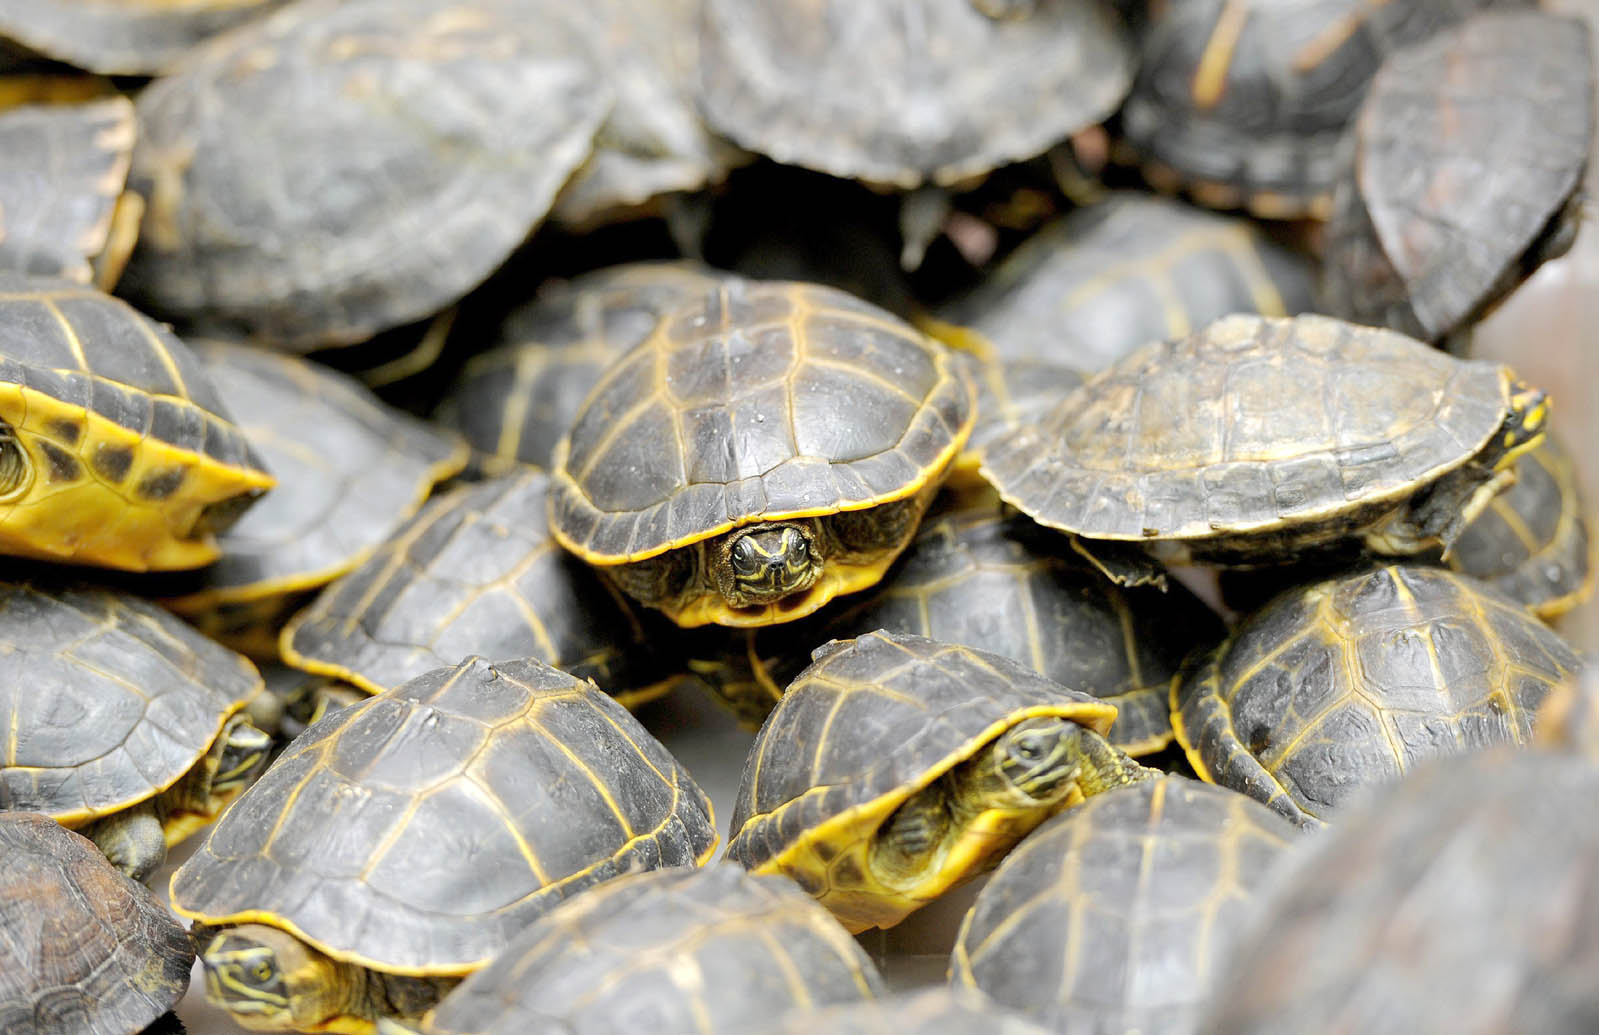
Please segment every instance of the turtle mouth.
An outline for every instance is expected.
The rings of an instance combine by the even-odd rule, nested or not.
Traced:
[[[27,452],[23,447],[12,426],[0,420],[0,503],[11,502],[23,496],[31,485],[33,467]]]

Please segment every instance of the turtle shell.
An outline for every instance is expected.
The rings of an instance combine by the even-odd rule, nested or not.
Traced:
[[[471,358],[435,413],[435,419],[462,432],[477,454],[476,464],[485,474],[502,474],[523,463],[550,469],[556,444],[569,428],[587,396],[613,361],[648,337],[669,311],[700,298],[725,276],[695,262],[629,262],[541,288],[537,298],[509,314],[501,328],[498,347]]]
[[[1321,825],[1364,786],[1395,779],[1426,758],[1504,743],[1525,744],[1532,736],[1534,713],[1549,691],[1577,669],[1579,658],[1567,643],[1519,605],[1476,580],[1440,568],[1389,566],[1290,590],[1237,626],[1228,640],[1207,656],[1197,657],[1172,682],[1173,722],[1178,739],[1201,777],[1249,794],[1300,825]]]
[[[35,0],[0,0],[0,34],[49,57],[107,75],[153,75],[162,73],[191,48],[208,37],[280,5],[286,0],[56,0],[43,4]]]
[[[1359,0],[1190,0],[1153,10],[1141,41],[1140,70],[1122,111],[1122,132],[1144,163],[1146,177],[1161,190],[1187,186],[1197,201],[1216,208],[1246,207],[1265,218],[1326,217],[1338,167],[1336,154],[1341,133],[1354,115],[1384,58],[1396,49],[1428,37],[1487,6],[1526,6],[1526,0],[1396,0],[1374,4]]]
[[[1293,1031],[1360,1032],[1584,1032],[1599,1022],[1591,976],[1599,970],[1599,825],[1592,821],[1592,805],[1599,792],[1599,771],[1586,761],[1504,749],[1435,761],[1341,818],[1333,828],[1306,843],[1274,881],[1255,923],[1222,966],[1203,1031],[1207,1035],[1257,1035]]]
[[[124,289],[154,312],[218,337],[262,339],[298,350],[362,341],[378,331],[428,316],[462,296],[494,270],[543,218],[561,185],[588,155],[594,134],[609,109],[609,90],[557,20],[530,20],[520,4],[499,0],[313,0],[290,5],[195,51],[137,97],[141,131],[129,182],[150,198],[139,251],[128,268]]]
[[[175,617],[137,598],[103,589],[53,589],[14,583],[0,583],[0,726],[12,732],[0,761],[0,810],[40,811],[72,827],[128,808],[172,786],[204,756],[231,717],[262,689],[262,677],[247,660],[207,639]]]
[[[813,1035],[817,1032],[826,1032],[830,1035],[968,1035],[977,1031],[990,1035],[1046,1035],[1046,1030],[982,997],[961,989],[939,986],[861,1003],[795,1011],[785,1014],[774,1029],[774,1035]]]
[[[735,866],[712,865],[700,870],[671,869],[620,877],[563,904],[519,934],[492,965],[469,978],[428,1016],[426,1027],[430,1035],[511,1035],[544,1030],[539,1023],[552,1016],[580,1032],[623,1031],[646,1025],[650,1031],[729,1035],[753,1031],[790,1008],[865,1000],[881,993],[883,986],[873,962],[829,913],[785,878],[752,876]]]
[[[1468,525],[1453,545],[1446,562],[1457,571],[1482,579],[1506,595],[1530,607],[1545,620],[1557,617],[1588,599],[1593,592],[1596,545],[1590,533],[1584,501],[1579,494],[1571,457],[1553,436],[1546,436],[1542,444],[1515,461],[1516,481]]]
[[[551,530],[563,546],[602,568],[642,561],[754,523],[857,512],[906,499],[911,510],[879,528],[862,518],[853,548],[863,556],[857,561],[842,548],[816,586],[793,599],[735,614],[713,590],[703,597],[689,592],[667,612],[681,624],[767,624],[804,617],[833,596],[872,585],[909,539],[922,512],[971,431],[974,389],[956,356],[890,314],[832,288],[793,282],[758,283],[727,281],[664,320],[648,338],[615,363],[590,395],[557,450],[550,494]]]
[[[929,181],[946,187],[1010,162],[1034,156],[1113,112],[1127,92],[1133,73],[1133,50],[1119,19],[1108,5],[1070,0],[1038,0],[1015,17],[992,18],[968,0],[792,0],[755,4],[732,0],[705,0],[702,17],[701,104],[708,122],[742,146],[780,161],[839,176],[910,189]]]
[[[120,1035],[140,1031],[174,1007],[187,990],[195,952],[188,935],[151,891],[118,872],[91,842],[44,816],[23,812],[0,813],[0,933],[0,1029],[11,1035]]]
[[[531,659],[493,664],[475,657],[331,714],[299,736],[255,785],[240,796],[171,880],[172,902],[178,914],[210,926],[247,921],[277,925],[333,958],[387,973],[423,977],[461,976],[485,965],[521,930],[569,895],[631,870],[704,863],[717,842],[708,800],[668,752],[621,707],[589,684]]]
[[[127,97],[115,96],[80,104],[34,105],[0,111],[0,269],[87,283],[96,277],[93,262],[105,255],[108,279],[113,283],[127,257],[128,233],[136,234],[138,212],[120,208],[135,139],[134,107]],[[132,217],[132,228],[113,226],[117,215]]]
[[[1314,290],[1309,260],[1270,242],[1250,221],[1208,213],[1174,200],[1124,192],[1073,213],[1039,231],[1008,256],[977,289],[939,309],[939,319],[980,335],[1001,356],[1050,361],[1084,371],[1098,371],[1148,342],[1184,336],[1222,316],[1238,312],[1287,317],[1313,308]]]
[[[1321,288],[1326,312],[1360,322],[1386,326],[1434,342],[1475,321],[1545,260],[1566,250],[1575,236],[1574,213],[1567,211],[1585,170],[1593,134],[1594,59],[1590,33],[1584,20],[1535,10],[1487,12],[1391,56],[1379,71],[1349,132],[1346,157],[1327,228]]]
[[[1511,410],[1512,374],[1499,363],[1458,360],[1399,334],[1311,314],[1285,319],[1238,315],[1222,318],[1191,336],[1140,348],[1086,384],[1035,425],[1022,427],[987,450],[981,471],[1003,498],[1045,525],[1090,538],[1127,541],[1186,540],[1186,550],[1229,554],[1268,557],[1277,531],[1290,549],[1292,532],[1324,528],[1347,532],[1377,505],[1398,504],[1472,458],[1490,442]],[[1304,404],[1284,409],[1285,398]]]
[[[1239,926],[1253,911],[1257,890],[1296,840],[1296,827],[1244,795],[1177,776],[1167,776],[1102,793],[1039,827],[1007,857],[985,885],[961,925],[951,960],[951,982],[980,991],[1056,1031],[1191,1033]]]
[[[757,657],[790,640],[808,646],[863,635],[877,629],[911,634],[991,652],[1026,665],[1059,684],[1091,695],[1117,707],[1110,742],[1133,755],[1163,750],[1172,739],[1168,700],[1170,679],[1190,650],[1219,642],[1225,631],[1219,619],[1180,584],[1166,591],[1118,586],[1072,555],[1025,518],[1002,516],[998,507],[989,504],[930,516],[886,580],[848,605],[794,626],[758,631]],[[774,703],[801,666],[794,661],[803,651],[787,648],[758,671],[766,703]]]
[[[966,447],[958,457],[951,478],[952,483],[981,490],[987,487],[978,474],[981,458],[989,446],[1020,426],[1033,423],[1042,418],[1083,383],[1084,377],[1075,370],[1052,361],[1026,358],[999,358],[980,352],[972,358],[973,377],[977,386],[976,421]],[[950,337],[946,328],[942,340],[957,345],[960,337]]]
[[[89,287],[60,280],[0,273],[0,553],[136,570],[196,567],[218,557],[213,533],[224,530],[259,495],[274,484],[187,347],[166,330],[117,299]]]
[[[1021,722],[1034,717],[1060,717],[1106,734],[1115,716],[1115,706],[1057,684],[1021,664],[993,654],[910,635],[878,632],[818,648],[813,663],[790,685],[759,732],[747,760],[735,804],[726,858],[758,873],[783,872],[820,899],[851,929],[889,925],[971,873],[939,874],[936,881],[893,900],[887,889],[863,891],[864,855],[875,832],[901,804]]]
[[[673,675],[665,659],[670,652],[584,564],[561,549],[550,536],[546,525],[548,476],[526,469],[476,485],[458,488],[432,502],[352,572],[332,584],[285,628],[281,638],[282,655],[290,664],[309,672],[341,678],[375,694],[479,651],[506,657],[533,657],[597,684],[632,705],[666,690]]]
[[[250,441],[279,480],[277,488],[220,537],[222,559],[193,576],[193,588],[162,602],[211,634],[257,657],[275,658],[282,613],[304,602],[300,592],[314,589],[355,567],[416,511],[436,483],[458,472],[466,461],[466,444],[447,432],[384,405],[353,378],[294,356],[219,342],[198,342],[194,347],[201,364]],[[264,623],[238,620],[262,608],[278,620]]]

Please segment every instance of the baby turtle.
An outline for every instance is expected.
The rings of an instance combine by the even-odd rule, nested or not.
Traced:
[[[1228,640],[1207,656],[1196,656],[1172,683],[1173,722],[1178,739],[1200,776],[1251,795],[1300,825],[1317,825],[1333,816],[1362,787],[1396,778],[1425,758],[1504,743],[1526,744],[1532,737],[1534,712],[1551,689],[1577,670],[1579,659],[1570,646],[1524,608],[1476,580],[1435,567],[1391,566],[1319,582],[1281,595],[1237,626]]]
[[[1005,500],[1044,525],[1073,534],[1073,545],[1121,581],[1159,581],[1141,551],[1166,563],[1265,564],[1292,559],[1308,548],[1359,545],[1379,554],[1404,555],[1454,543],[1462,530],[1512,478],[1510,464],[1542,439],[1547,407],[1545,393],[1523,385],[1500,363],[1457,360],[1403,335],[1315,315],[1284,319],[1236,315],[1219,319],[1192,336],[1141,348],[1088,382],[1041,421],[1019,429],[987,450],[981,471]]]
[[[273,482],[187,347],[172,334],[116,298],[68,281],[0,273],[0,480],[0,553],[131,570],[166,570],[197,567],[217,559],[216,533],[226,530]]]
[[[731,1035],[753,1031],[790,1009],[871,999],[883,991],[875,965],[833,917],[786,878],[752,876],[735,866],[717,864],[698,870],[675,868],[617,878],[562,904],[518,935],[490,966],[469,978],[429,1014],[422,1029],[430,1035],[517,1035],[545,1031],[544,1022],[552,1018],[578,1035],[636,1030]]]
[[[10,730],[0,757],[0,809],[42,812],[83,833],[98,844],[114,864],[141,881],[164,861],[168,849],[214,818],[264,767],[271,742],[241,711],[262,690],[262,677],[247,660],[207,639],[178,619],[143,600],[102,589],[54,589],[0,582],[0,728]]]
[[[791,684],[757,735],[741,779],[726,858],[756,873],[782,873],[792,878],[830,909],[853,932],[892,925],[960,882],[993,865],[1019,840],[1049,816],[1105,789],[1155,775],[1110,745],[1105,736],[1115,716],[1114,706],[1056,684],[1018,663],[994,654],[908,635],[876,632],[852,641],[836,641],[816,650],[813,663]]]
[[[1321,289],[1326,312],[1362,323],[1387,326],[1427,341],[1447,341],[1471,326],[1544,262],[1569,250],[1577,234],[1577,198],[1593,137],[1594,56],[1586,20],[1534,10],[1489,11],[1391,56],[1377,74],[1345,142],[1346,157],[1327,226]]]
[[[0,1029],[11,1035],[121,1035],[142,1030],[175,1006],[188,988],[195,953],[188,935],[151,891],[117,872],[91,843],[45,816],[27,812],[5,812],[0,817],[0,957]]]
[[[791,621],[812,613],[833,597],[874,585],[906,544],[971,431],[975,393],[964,365],[954,354],[897,318],[835,289],[803,283],[730,280],[677,311],[607,371],[557,448],[550,492],[550,529],[561,544],[597,568],[627,593],[687,628],[712,623],[747,627]]]
[[[951,982],[980,991],[1056,1031],[1190,1033],[1195,1030],[1217,969],[1224,964],[1239,925],[1252,914],[1258,889],[1296,840],[1297,828],[1262,805],[1238,793],[1176,776],[1166,776],[1102,794],[1038,827],[1005,859],[979,894],[961,926],[951,961]]]
[[[476,657],[327,716],[296,739],[258,783],[228,812],[171,880],[173,907],[195,923],[209,998],[250,1028],[370,1033],[379,1015],[418,1018],[462,977],[488,964],[517,933],[570,895],[631,870],[704,863],[717,843],[708,800],[674,759],[622,707],[590,685],[531,659],[491,665]]]

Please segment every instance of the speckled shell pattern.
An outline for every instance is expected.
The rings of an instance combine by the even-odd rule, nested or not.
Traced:
[[[211,641],[164,610],[141,599],[105,589],[60,589],[0,582],[0,727],[9,731],[0,758],[0,810],[38,811],[72,824],[117,811],[156,795],[188,772],[213,744],[229,717],[262,690],[262,677],[247,660]]]
[[[1176,732],[1196,769],[1210,780],[1249,794],[1298,824],[1315,826],[1332,819],[1365,787],[1397,778],[1427,758],[1501,744],[1526,744],[1532,737],[1534,714],[1550,690],[1578,668],[1579,658],[1569,645],[1525,609],[1477,580],[1445,570],[1418,566],[1390,566],[1289,590],[1239,625],[1228,641],[1174,679],[1172,697]]]
[[[189,936],[151,891],[118,872],[92,843],[42,815],[21,812],[0,814],[0,929],[6,936],[0,939],[0,1029],[10,1035],[123,1035],[140,1030],[174,1007],[187,990],[195,954]]]
[[[1238,930],[1255,909],[1257,892],[1297,840],[1298,829],[1264,806],[1236,792],[1174,775],[1108,791],[1044,823],[1007,857],[982,889],[960,928],[951,961],[951,982],[978,990],[1056,1031],[1105,1035],[1134,1031],[1187,1035],[1195,1029],[1217,971],[1225,965]]]
[[[914,992],[909,992],[856,1004],[790,1012],[772,1029],[774,1035],[814,1035],[820,1031],[831,1035],[970,1035],[975,1032],[991,1035],[1047,1035],[1047,1030],[979,995],[946,986],[935,986]]]
[[[1126,94],[1133,74],[1133,49],[1119,20],[1108,4],[1039,0],[1023,18],[991,19],[968,0],[777,0],[755,4],[739,0],[704,0],[700,107],[711,124],[741,145],[784,163],[907,189],[929,181],[945,186],[1036,154],[1110,115]]]
[[[546,524],[548,476],[538,470],[527,470],[458,489],[436,499],[354,571],[333,583],[290,623],[283,636],[284,656],[296,667],[349,680],[372,692],[381,692],[476,651],[500,657],[533,657],[620,694],[667,677],[661,644],[651,644],[637,618],[597,576],[550,537]]]
[[[1409,496],[1478,453],[1508,415],[1511,373],[1497,362],[1457,360],[1400,334],[1313,315],[1284,319],[1240,315],[1222,318],[1192,336],[1141,348],[1084,385],[1037,425],[1022,428],[988,450],[982,471],[1004,498],[1043,524],[1087,537],[1118,540],[1201,539],[1250,532],[1310,527],[1348,515],[1360,506]]]
[[[744,769],[732,819],[726,857],[753,870],[805,838],[818,824],[888,797],[904,799],[980,749],[1006,729],[1032,715],[1058,715],[1076,719],[1104,734],[1110,727],[1113,709],[1088,695],[1062,687],[1021,664],[999,656],[911,635],[877,632],[852,641],[839,641],[817,649],[814,662],[793,681],[759,732]],[[812,878],[823,887],[825,874]]]
[[[93,275],[90,260],[101,253],[110,232],[114,207],[124,188],[135,137],[133,104],[125,97],[117,96],[76,105],[29,105],[0,112],[0,270],[88,283]]]
[[[1238,312],[1287,317],[1314,308],[1314,281],[1308,260],[1270,242],[1250,221],[1215,214],[1171,199],[1126,192],[1073,212],[1034,234],[1001,263],[982,285],[938,311],[942,319],[979,332],[1001,356],[1048,360],[1093,374],[1149,342],[1182,337],[1225,315]]]
[[[641,560],[758,521],[859,510],[912,495],[940,475],[969,435],[975,391],[954,355],[890,314],[836,289],[796,283],[731,281],[676,312],[606,372],[557,450],[550,494],[552,530],[564,545],[599,565]]]
[[[0,0],[0,35],[14,39],[49,57],[102,74],[149,75],[162,73],[191,48],[210,36],[280,5],[287,0],[202,0],[195,2],[164,0],[52,0],[48,4],[30,0]]]
[[[1586,167],[1593,125],[1594,57],[1590,32],[1585,21],[1537,10],[1484,12],[1458,26],[1392,55],[1376,77],[1344,144],[1345,160],[1328,225],[1321,289],[1326,312],[1360,322],[1388,326],[1431,342],[1473,319],[1531,270],[1517,270],[1525,252],[1572,198]]]
[[[1274,883],[1253,929],[1244,933],[1217,984],[1203,1035],[1258,1035],[1296,1031],[1351,1032],[1586,1032],[1597,1023],[1592,977],[1599,969],[1599,826],[1592,822],[1592,803],[1599,794],[1599,774],[1590,763],[1534,751],[1499,750],[1433,762],[1344,816],[1292,860]]]
[[[570,895],[631,870],[703,863],[717,843],[708,798],[662,746],[619,705],[589,684],[531,659],[491,664],[475,657],[328,716],[299,736],[257,783],[238,798],[172,880],[173,905],[183,915],[210,925],[249,920],[285,927],[332,957],[410,976],[458,976],[488,963],[516,933]]]
[[[792,1008],[859,1001],[881,994],[883,986],[874,964],[826,909],[781,876],[750,876],[736,866],[717,864],[698,870],[670,869],[618,878],[553,911],[520,934],[490,966],[462,983],[429,1017],[429,1035],[525,1035],[551,1015],[579,1032],[632,1031],[646,1017],[649,1031],[731,1035],[754,1031]]]

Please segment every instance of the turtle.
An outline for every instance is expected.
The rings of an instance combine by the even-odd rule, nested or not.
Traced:
[[[489,963],[519,932],[571,895],[632,870],[704,864],[718,842],[708,798],[662,746],[620,706],[591,684],[529,658],[492,663],[475,656],[328,715],[301,734],[212,830],[171,880],[172,905],[192,922],[210,1000],[251,1028],[371,1033],[379,1015],[415,1020],[463,977]]]
[[[282,657],[297,669],[346,681],[375,694],[477,652],[506,657],[533,657],[583,678],[593,679],[629,707],[665,693],[677,678],[670,645],[655,626],[645,624],[610,587],[553,541],[545,521],[549,476],[532,468],[469,486],[461,486],[434,500],[352,572],[332,583],[285,627],[279,640]]]
[[[1020,1015],[965,990],[942,985],[854,1004],[789,1011],[778,1020],[773,1035],[813,1035],[819,1031],[835,1035],[969,1035],[975,1031],[991,1035],[1046,1035],[1047,1030]]]
[[[1322,311],[1358,322],[1386,326],[1432,343],[1456,340],[1546,260],[1568,252],[1577,232],[1580,187],[1593,138],[1595,73],[1592,39],[1585,20],[1533,9],[1489,10],[1387,57],[1347,133],[1326,233],[1321,278]]]
[[[144,200],[124,190],[135,139],[134,105],[125,97],[118,95],[76,103],[34,104],[0,110],[0,270],[91,283],[109,292],[118,278],[136,239]]]
[[[1301,826],[1319,826],[1332,819],[1361,788],[1398,777],[1426,758],[1506,743],[1525,744],[1532,738],[1534,713],[1549,691],[1578,669],[1579,657],[1565,641],[1515,602],[1477,580],[1444,569],[1418,565],[1389,565],[1343,575],[1286,592],[1236,626],[1228,640],[1207,654],[1193,656],[1172,681],[1171,698],[1176,737],[1199,776],[1250,795]]]
[[[1355,1032],[1583,1032],[1599,1024],[1599,1003],[1591,978],[1599,966],[1598,826],[1591,819],[1599,772],[1590,762],[1529,751],[1500,749],[1434,761],[1343,816],[1338,824],[1296,851],[1264,895],[1257,922],[1241,935],[1220,971],[1201,1030],[1204,1035],[1252,1035],[1290,1031]]]
[[[487,475],[503,474],[524,463],[550,469],[556,443],[569,427],[584,399],[615,360],[650,335],[665,314],[702,296],[725,278],[720,272],[693,261],[627,262],[542,286],[537,296],[507,315],[500,328],[496,347],[470,358],[434,413],[434,420],[461,431],[475,451],[475,467]]]
[[[971,431],[975,393],[968,372],[954,354],[890,314],[833,288],[799,282],[724,282],[662,320],[656,330],[608,369],[557,446],[549,496],[551,532],[562,545],[593,565],[630,596],[663,612],[680,626],[773,624],[805,617],[835,596],[872,586],[903,549]]]
[[[81,68],[108,75],[146,76],[162,74],[187,52],[207,38],[283,4],[283,0],[127,0],[0,0],[0,37],[7,37],[35,51]]]
[[[294,351],[359,342],[384,329],[429,316],[459,298],[497,268],[543,218],[560,187],[586,158],[612,101],[603,78],[556,20],[526,18],[525,4],[510,0],[312,0],[288,5],[188,55],[136,98],[141,131],[129,181],[150,200],[137,249],[122,288],[129,298],[194,332],[265,342]]]
[[[1225,632],[1220,620],[1197,598],[1179,585],[1166,592],[1117,586],[1080,559],[1059,551],[1051,536],[1023,517],[1005,514],[991,501],[930,514],[912,543],[882,583],[853,600],[794,625],[745,633],[756,641],[745,650],[753,669],[750,680],[734,684],[754,698],[732,702],[742,716],[763,719],[801,667],[812,646],[881,629],[918,635],[989,651],[1022,663],[1054,681],[1114,704],[1118,713],[1108,739],[1135,757],[1161,751],[1172,741],[1168,694],[1170,679],[1190,650],[1219,643]]]
[[[576,1035],[629,1031],[682,1032],[712,1035],[748,1032],[790,1009],[869,1000],[883,992],[883,983],[872,960],[825,909],[783,876],[751,876],[735,865],[712,864],[702,869],[672,868],[620,877],[570,899],[522,931],[490,966],[471,976],[429,1013],[421,1029],[429,1035],[512,1035],[545,1030],[552,1018]]]
[[[1013,845],[1049,816],[1105,789],[1154,776],[1105,740],[1116,712],[1113,705],[1054,683],[1025,666],[995,654],[909,635],[877,631],[850,641],[834,641],[814,651],[812,664],[791,683],[755,738],[740,781],[725,858],[757,873],[784,873],[828,907],[852,933],[893,926],[917,908],[997,862]]]
[[[1191,336],[1144,346],[1099,374],[1035,424],[1021,426],[987,449],[980,471],[1005,500],[1042,524],[1072,534],[1074,546],[1120,581],[1161,581],[1148,557],[1174,564],[1260,565],[1300,558],[1306,550],[1362,547],[1379,554],[1402,556],[1441,546],[1446,552],[1462,530],[1513,478],[1512,463],[1542,440],[1548,405],[1545,393],[1519,382],[1503,364],[1455,359],[1401,334],[1313,314],[1281,319],[1236,313],[1213,322]]]
[[[1536,713],[1534,723],[1534,742],[1544,748],[1578,754],[1592,763],[1599,764],[1599,665],[1590,660],[1580,671],[1570,676],[1550,692]]]
[[[1272,242],[1248,220],[1211,213],[1171,199],[1127,191],[1070,213],[1028,238],[977,287],[938,308],[935,322],[923,326],[952,344],[976,336],[1000,356],[1046,361],[1094,373],[1149,342],[1183,336],[1231,312],[1252,312],[1270,316],[1291,316],[1314,308],[1314,281],[1308,259]]]
[[[216,534],[229,528],[273,482],[184,343],[127,304],[84,284],[0,272],[0,553],[125,570],[168,570],[197,567],[217,559]]]
[[[1171,774],[1104,793],[1038,827],[1000,864],[961,923],[949,964],[953,985],[977,990],[1055,1031],[1192,1033],[1240,924],[1251,915],[1259,889],[1299,840],[1299,828],[1259,803],[1233,791]]]
[[[115,870],[90,842],[45,816],[28,812],[0,812],[0,933],[0,1029],[11,1035],[121,1035],[142,1030],[174,1007],[187,990],[195,954],[188,935],[151,891]]]
[[[957,457],[950,478],[952,487],[983,493],[988,487],[979,474],[981,460],[988,447],[1019,426],[1037,421],[1083,384],[1084,377],[1078,370],[1047,359],[1002,357],[983,347],[983,343],[969,339],[962,342],[945,327],[939,339],[967,350],[977,388],[976,421],[965,448]]]
[[[258,659],[277,659],[279,629],[316,589],[357,566],[413,514],[436,484],[460,471],[468,457],[466,443],[458,436],[388,407],[350,377],[293,355],[225,342],[195,341],[194,348],[201,365],[250,442],[277,477],[279,486],[220,537],[221,560],[168,587],[175,592],[161,601],[212,636]]]
[[[1197,202],[1213,208],[1243,208],[1268,219],[1327,218],[1336,177],[1338,142],[1385,57],[1489,6],[1528,6],[1532,0],[1394,0],[1377,4],[1358,0],[1189,0],[1152,9],[1140,40],[1139,72],[1121,112],[1122,131],[1151,185],[1168,192],[1184,187]]]
[[[1133,75],[1133,49],[1119,18],[1106,4],[1068,0],[1036,0],[1014,17],[996,18],[968,0],[789,0],[753,5],[735,0],[703,0],[699,103],[707,122],[742,146],[784,163],[906,191],[927,184],[952,187],[1007,163],[1038,155],[1076,131],[1110,116],[1125,95]]]
[[[164,861],[168,849],[214,818],[264,768],[272,740],[253,726],[242,710],[262,689],[262,678],[248,660],[218,645],[151,603],[113,590],[0,582],[0,726],[10,730],[0,762],[0,810],[42,812],[91,838],[120,869],[142,882]]]
[[[1481,579],[1529,607],[1546,620],[1556,618],[1587,600],[1593,594],[1596,544],[1589,529],[1588,510],[1578,490],[1571,457],[1558,438],[1549,433],[1541,445],[1521,457],[1514,465],[1516,479],[1509,489],[1497,496],[1463,531],[1449,554],[1448,563],[1453,569]]]

